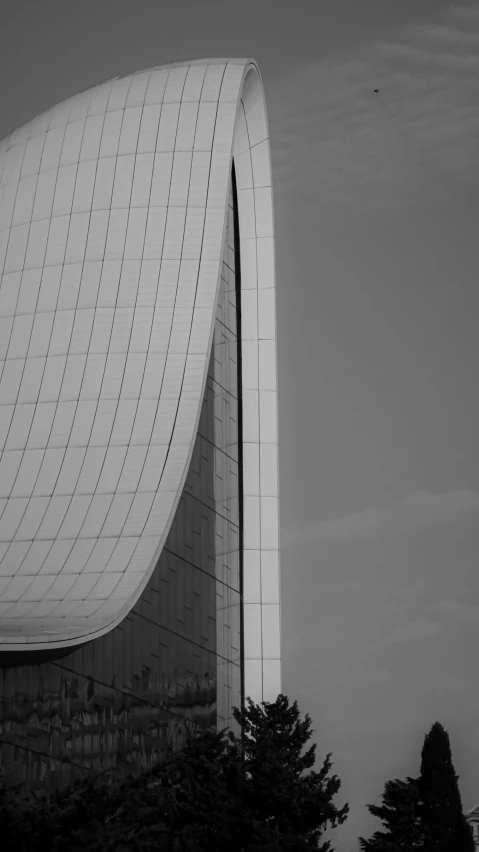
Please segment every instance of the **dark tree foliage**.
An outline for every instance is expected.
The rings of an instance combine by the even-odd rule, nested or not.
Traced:
[[[231,733],[207,731],[199,736],[191,737],[183,749],[167,753],[163,759],[143,775],[109,787],[105,780],[89,778],[51,796],[19,788],[7,790],[0,788],[0,832],[2,852],[56,852],[67,849],[71,852],[126,852],[131,849],[140,852],[274,852],[329,851],[330,843],[318,844],[328,822],[333,827],[346,819],[348,805],[336,810],[331,800],[340,788],[339,778],[327,776],[331,765],[328,755],[320,772],[303,773],[314,764],[315,745],[301,756],[302,748],[311,736],[309,715],[301,722],[296,702],[290,708],[287,697],[280,695],[275,703],[255,705],[250,700],[247,708],[234,712],[243,734],[237,738]]]
[[[109,799],[109,795],[105,784],[97,780],[88,779],[83,781],[77,781],[70,787],[50,795],[43,791],[28,790],[21,785],[7,788],[0,784],[0,832],[2,852],[26,852],[42,850],[78,849],[74,841],[77,836],[82,837],[86,825],[91,836],[94,836],[96,830],[101,828]]]
[[[255,704],[248,698],[248,705],[241,711],[234,709],[234,717],[242,729],[246,779],[244,792],[246,807],[262,825],[267,825],[270,831],[280,839],[277,849],[294,850],[320,850],[326,852],[331,849],[329,841],[319,846],[319,841],[329,822],[333,828],[346,820],[350,808],[347,804],[338,810],[332,800],[339,790],[341,783],[337,776],[327,777],[331,767],[330,754],[327,755],[319,772],[311,771],[306,776],[302,774],[314,765],[316,748],[314,744],[302,755],[302,750],[312,736],[310,716],[306,714],[304,721],[300,721],[300,714],[296,700],[290,707],[287,696],[279,695],[275,703],[262,702],[261,706]]]
[[[425,835],[423,826],[419,816],[419,792],[418,779],[408,778],[404,781],[397,779],[387,782],[382,797],[383,806],[367,805],[369,812],[383,823],[386,831],[378,831],[368,840],[359,838],[361,852],[397,852],[404,850],[411,852],[415,850],[424,850]]]
[[[463,812],[457,777],[454,770],[448,734],[440,723],[436,722],[425,737],[419,777],[387,782],[382,797],[383,805],[379,807],[372,805],[367,806],[370,813],[380,819],[387,830],[377,832],[368,840],[359,838],[361,852],[433,852],[474,852],[474,842]]]
[[[419,784],[421,801],[420,811],[423,822],[429,827],[431,837],[428,842],[428,852],[474,852],[474,842],[463,812],[458,780],[452,761],[450,743],[448,733],[439,722],[435,722],[425,738],[422,754]]]

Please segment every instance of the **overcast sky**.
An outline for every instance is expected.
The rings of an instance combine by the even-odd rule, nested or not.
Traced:
[[[263,74],[270,120],[277,243],[283,603],[283,690],[312,716],[320,761],[329,750],[343,784],[337,805],[349,800],[352,815],[333,836],[337,852],[357,850],[356,838],[380,827],[365,809],[366,802],[378,802],[386,779],[418,773],[423,736],[437,718],[449,731],[465,809],[479,802],[479,678],[476,660],[479,634],[479,500],[478,407],[479,9],[476,3],[448,4],[442,0],[151,0],[3,0],[0,34],[0,137],[55,103],[114,76],[165,63],[203,57],[255,57]]]

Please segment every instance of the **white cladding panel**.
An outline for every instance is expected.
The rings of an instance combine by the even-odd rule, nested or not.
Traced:
[[[106,633],[122,621],[144,589],[166,538],[187,473],[196,434],[214,327],[232,158],[236,168],[240,231],[244,449],[244,611],[246,695],[272,701],[281,689],[278,474],[273,212],[268,132],[262,84],[254,61],[234,59],[179,63],[112,80],[52,108],[0,142],[0,576],[0,643],[5,650],[71,646]]]

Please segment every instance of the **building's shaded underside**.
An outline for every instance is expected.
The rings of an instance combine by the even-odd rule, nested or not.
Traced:
[[[214,340],[199,426],[187,479],[164,549],[142,596],[121,624],[108,633],[71,651],[0,653],[0,771],[7,783],[23,782],[51,788],[94,770],[120,775],[147,767],[158,760],[166,743],[181,744],[186,728],[221,727],[232,724],[231,707],[241,703],[241,539],[241,445],[240,354],[238,350],[239,297],[238,235],[236,193],[233,179],[226,233],[220,295],[218,301]]]

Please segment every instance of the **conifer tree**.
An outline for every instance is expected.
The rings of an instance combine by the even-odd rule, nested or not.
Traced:
[[[367,805],[369,812],[382,821],[386,830],[377,832],[368,840],[359,838],[361,852],[398,852],[404,850],[411,852],[424,849],[424,830],[418,813],[419,799],[418,779],[408,778],[404,781],[397,779],[387,782],[382,797],[383,806]]]
[[[263,702],[257,706],[248,698],[247,706],[242,710],[234,709],[233,714],[242,731],[242,750],[245,774],[244,803],[255,824],[266,826],[272,846],[258,845],[257,849],[300,850],[316,850],[320,852],[332,852],[330,841],[317,845],[329,824],[332,829],[345,821],[349,810],[348,803],[338,810],[332,800],[342,785],[337,776],[328,777],[332,764],[328,753],[320,771],[303,772],[311,769],[315,762],[316,744],[311,745],[303,755],[302,750],[312,735],[310,718],[307,713],[301,722],[297,701],[290,706],[287,696],[279,695],[275,702]],[[248,849],[252,851],[254,846],[249,842]]]
[[[379,818],[384,824],[386,831],[378,831],[368,840],[359,838],[361,852],[440,852],[474,852],[474,843],[469,827],[463,814],[457,776],[454,771],[448,734],[440,723],[436,722],[425,736],[419,777],[387,782],[382,797],[383,805],[379,807],[372,805],[367,806],[371,814]]]
[[[474,852],[474,842],[463,812],[458,780],[452,761],[450,743],[448,733],[439,722],[435,722],[426,736],[422,751],[419,784],[421,821],[428,827],[430,834],[427,852]]]

